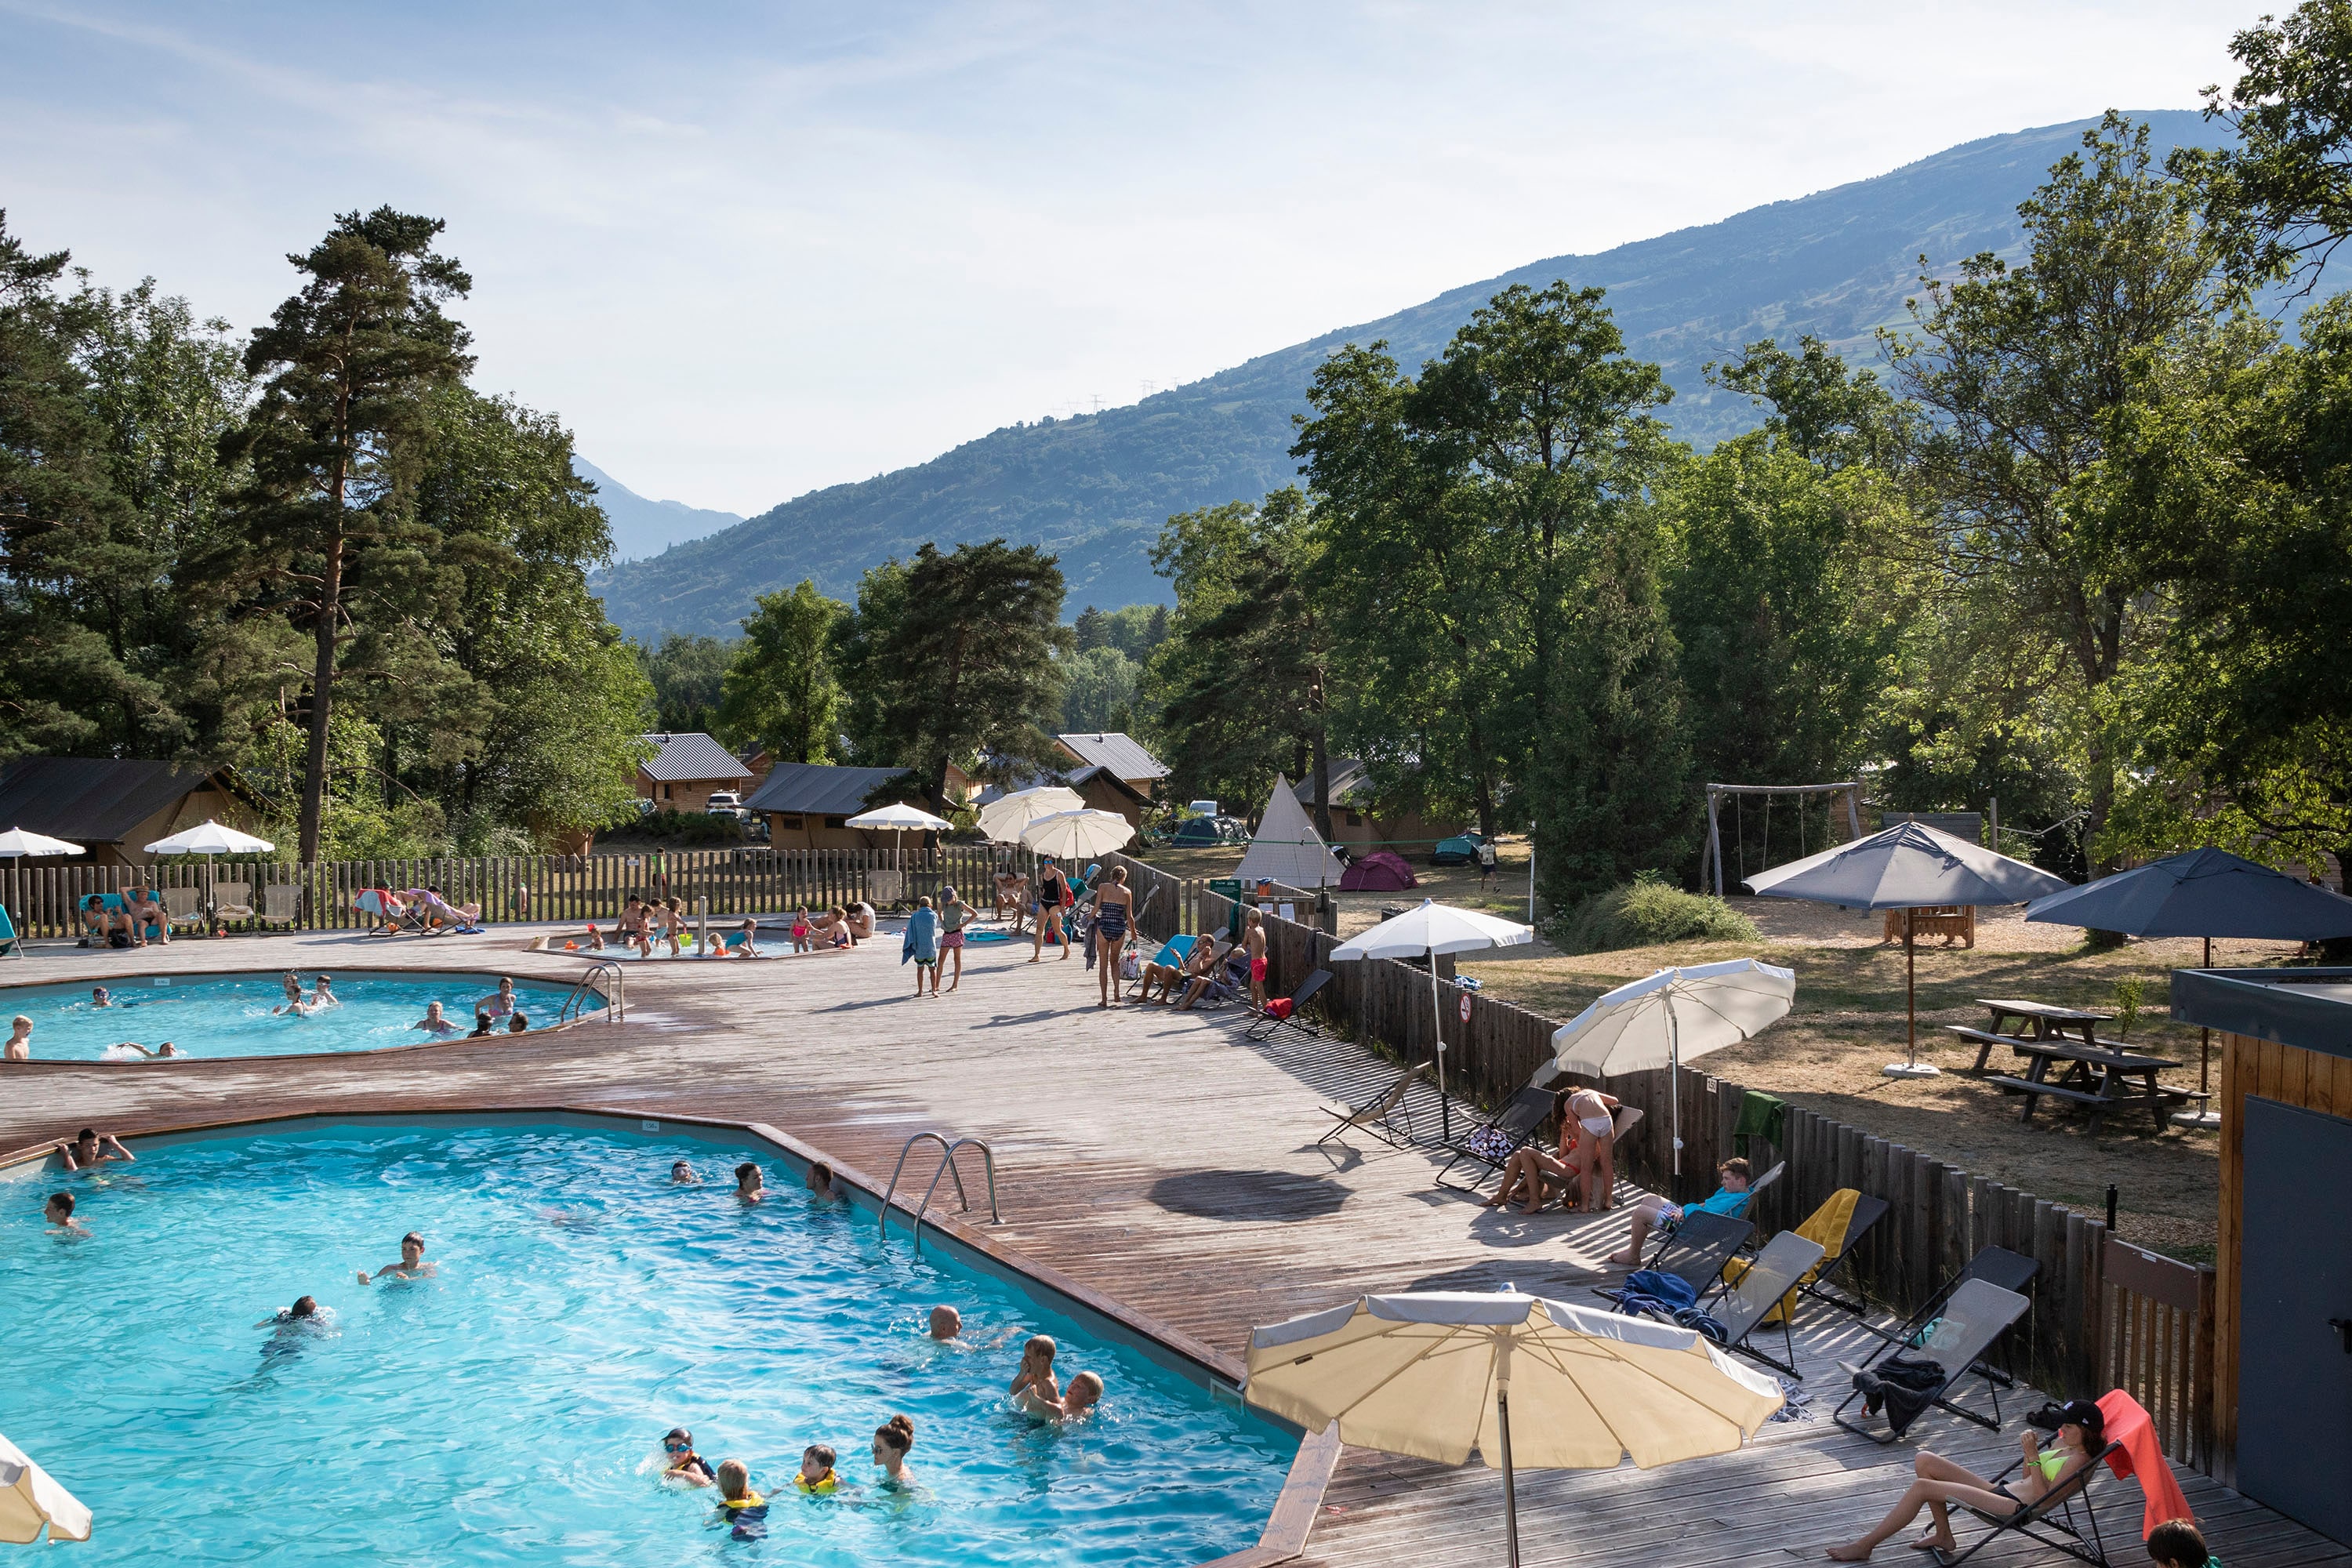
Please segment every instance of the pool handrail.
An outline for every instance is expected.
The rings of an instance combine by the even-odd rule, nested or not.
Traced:
[[[995,1187],[992,1152],[989,1144],[976,1137],[961,1136],[950,1142],[943,1133],[927,1131],[910,1136],[904,1146],[882,1200],[877,1219],[877,1237],[887,1239],[887,1226],[892,1197],[908,1157],[915,1144],[927,1139],[940,1144],[943,1158],[927,1187],[922,1201],[913,1208],[913,1233],[916,1253],[919,1256],[922,1222],[942,1174],[953,1178],[962,1212],[969,1212],[971,1206],[954,1158],[958,1150],[970,1145],[982,1153],[991,1212],[991,1225],[1002,1225]]]
[[[592,994],[601,994],[604,1001],[608,1022],[625,1022],[625,984],[624,972],[619,963],[610,960],[592,960],[560,1007],[555,1021],[556,1026],[580,1021],[586,997]]]

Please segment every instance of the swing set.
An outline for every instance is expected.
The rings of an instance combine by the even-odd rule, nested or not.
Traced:
[[[1707,836],[1699,880],[1704,889],[1711,868],[1716,897],[1725,897],[1727,878],[1720,828],[1720,806],[1727,796],[1734,805],[1735,854],[1742,865],[1733,882],[1744,882],[1752,870],[1748,862],[1744,826],[1745,799],[1749,796],[1762,797],[1763,831],[1757,872],[1770,866],[1770,819],[1773,796],[1797,795],[1794,813],[1798,825],[1801,859],[1809,852],[1805,796],[1829,795],[1822,826],[1824,847],[1832,841],[1835,809],[1842,796],[1852,841],[1863,837],[1860,808],[1862,785],[1854,781],[1835,783],[1782,785],[1706,784]]]

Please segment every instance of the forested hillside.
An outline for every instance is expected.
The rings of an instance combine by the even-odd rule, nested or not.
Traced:
[[[847,597],[866,567],[933,540],[943,545],[999,536],[1056,552],[1073,605],[1166,602],[1169,585],[1153,573],[1148,547],[1169,515],[1264,493],[1296,476],[1288,452],[1312,374],[1336,347],[1381,339],[1407,368],[1438,353],[1480,304],[1510,283],[1601,285],[1631,355],[1658,363],[1675,395],[1663,416],[1677,435],[1704,447],[1758,423],[1750,399],[1706,387],[1702,367],[1759,337],[1815,335],[1862,364],[1874,362],[1874,330],[1903,321],[1922,253],[1939,269],[1980,250],[2017,256],[2023,239],[2015,210],[2092,122],[2083,121],[1969,142],[1886,174],[1591,256],[1551,258],[1459,289],[1381,321],[1340,329],[1127,407],[1000,429],[917,467],[806,494],[738,526],[604,574],[596,581],[614,622],[641,638],[667,629],[733,633],[756,595],[811,576],[825,593]],[[2221,134],[2191,111],[2136,114],[2150,127],[2156,153]]]

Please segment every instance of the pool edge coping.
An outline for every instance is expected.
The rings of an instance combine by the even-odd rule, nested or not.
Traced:
[[[181,1068],[247,1066],[289,1059],[289,1053],[260,1056],[194,1057],[131,1060],[40,1058],[26,1061],[0,1061],[0,1071],[19,1071],[29,1068],[76,1071],[93,1068],[113,1070],[151,1067],[166,1058]],[[481,1045],[486,1039],[467,1033],[435,1039],[350,1050],[289,1054],[322,1058],[370,1057],[464,1044]],[[328,973],[416,978],[442,974],[481,973],[500,978],[494,971],[457,968],[424,970],[362,965],[338,965]],[[108,984],[80,976],[59,979],[14,980],[0,976],[0,1005],[13,991],[40,987]],[[171,972],[169,978],[199,980],[267,973],[268,970],[245,966],[223,969],[194,969]],[[527,1032],[521,1038],[561,1033],[592,1022],[584,1016]],[[623,1021],[613,1010],[615,998],[601,986],[588,987],[601,1000],[604,1024]],[[495,1033],[488,1040],[502,1046],[518,1038],[510,1033]],[[562,984],[538,976],[528,976],[534,984]],[[13,1156],[0,1152],[0,1167],[13,1163]],[[576,987],[590,977],[585,973],[572,983]]]
[[[184,1139],[293,1122],[354,1123],[559,1116],[706,1128],[749,1134],[803,1163],[824,1163],[838,1180],[864,1194],[878,1215],[885,1208],[885,1193],[863,1169],[839,1161],[773,1125],[621,1106],[575,1105],[475,1107],[435,1103],[428,1107],[298,1111],[169,1124],[123,1135],[127,1140]],[[917,1201],[892,1194],[887,1206],[958,1247],[1160,1348],[1231,1386],[1244,1408],[1277,1427],[1297,1424],[1246,1405],[1244,1363],[1183,1331],[1102,1292],[1008,1244],[993,1239],[953,1212],[917,1206]],[[1266,1568],[1301,1556],[1343,1448],[1335,1421],[1319,1433],[1305,1431],[1256,1544],[1202,1563],[1195,1568]],[[57,1140],[0,1151],[0,1173],[54,1157]],[[138,1066],[125,1063],[18,1064],[15,1066]],[[421,1048],[404,1045],[355,1055]]]

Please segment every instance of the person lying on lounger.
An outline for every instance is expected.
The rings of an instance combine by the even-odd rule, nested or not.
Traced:
[[[1511,1152],[1503,1168],[1501,1184],[1495,1195],[1481,1205],[1489,1208],[1506,1208],[1516,1194],[1522,1198],[1524,1213],[1532,1215],[1541,1208],[1546,1194],[1546,1178],[1572,1188],[1580,1171],[1577,1150],[1584,1131],[1570,1109],[1571,1091],[1564,1090],[1556,1095],[1554,1114],[1559,1130],[1556,1151],[1548,1152],[1530,1142]]]
[[[1724,1161],[1718,1168],[1721,1185],[1709,1198],[1692,1205],[1678,1205],[1658,1198],[1647,1198],[1633,1206],[1631,1215],[1629,1240],[1626,1247],[1606,1260],[1629,1267],[1639,1267],[1642,1249],[1653,1227],[1677,1223],[1690,1212],[1707,1211],[1738,1217],[1746,1208],[1751,1170],[1746,1158],[1736,1157]]]
[[[1906,1526],[1924,1506],[1931,1512],[1932,1526],[1915,1545],[1948,1555],[1958,1549],[1950,1529],[1949,1508],[1958,1503],[2001,1520],[2037,1501],[2084,1467],[2105,1444],[2103,1411],[2091,1401],[2073,1400],[2060,1407],[2062,1421],[2053,1444],[2045,1449],[2031,1427],[2020,1436],[2024,1464],[2013,1490],[1983,1479],[1958,1464],[1930,1453],[1919,1453],[1915,1462],[1915,1481],[1876,1527],[1859,1540],[1825,1551],[1832,1561],[1855,1563],[1866,1561],[1877,1546]]]

